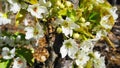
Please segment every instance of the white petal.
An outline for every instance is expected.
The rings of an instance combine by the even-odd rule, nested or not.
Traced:
[[[60,52],[63,59],[67,54],[67,48],[63,45],[60,49]]]
[[[4,59],[10,59],[14,57],[14,56],[16,56],[11,54],[9,48],[5,47],[2,49],[2,55]],[[7,55],[10,53],[11,55]]]
[[[11,20],[6,18],[0,18],[0,25],[10,24],[11,22]]]
[[[43,18],[43,14],[47,14],[48,12],[47,8],[44,6],[40,6],[39,4],[35,4],[33,5],[29,5],[28,10],[27,8],[28,12],[30,12],[32,16],[34,16],[38,18]],[[36,8],[36,11],[34,11],[34,8]]]
[[[76,61],[75,59],[76,65],[80,65],[81,62],[78,58]]]
[[[28,24],[28,20],[26,19],[24,19],[24,25],[27,26]]]
[[[29,39],[33,38],[33,34],[31,33],[26,33],[25,39]]]
[[[14,12],[12,13],[17,13],[20,9],[20,5],[17,3],[15,3],[11,5],[10,11]]]
[[[70,36],[74,35],[73,34],[73,30],[70,30]]]
[[[8,51],[10,51],[8,47],[4,47],[3,49],[2,47],[2,51],[10,52]]]
[[[15,54],[15,48],[14,48],[9,52],[13,54],[14,52]]]
[[[69,34],[73,32],[70,31],[72,30],[68,28],[64,28],[62,25],[62,31],[65,35],[67,38]]]
[[[79,28],[79,25],[75,24],[76,23],[71,23],[70,27],[72,28],[70,29],[74,29]]]
[[[15,3],[13,1],[13,0],[6,0],[11,4]]]
[[[78,48],[74,46],[68,49],[68,56],[73,59],[75,58],[75,54],[77,53],[78,49]]]
[[[94,53],[95,58],[100,58],[100,53],[97,51],[95,52]]]
[[[39,13],[47,13],[48,11],[46,7],[42,6],[40,6],[39,9]]]
[[[10,51],[11,55],[11,57],[12,59],[15,55],[15,48],[14,48]]]
[[[110,11],[115,21],[118,17],[118,14],[115,12],[118,10],[117,7],[113,7],[113,9],[112,7]]]
[[[4,59],[11,59],[13,57],[7,56],[3,56]]]

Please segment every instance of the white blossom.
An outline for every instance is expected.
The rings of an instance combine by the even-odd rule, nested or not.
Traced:
[[[68,53],[68,55],[69,57],[73,59],[75,58],[75,55],[78,50],[78,48],[77,44],[74,39],[69,38],[71,39],[66,40],[63,42],[63,46],[60,48],[60,52],[62,56],[63,59]]]
[[[18,57],[14,59],[14,62],[12,68],[27,68],[26,60],[23,58]]]
[[[38,39],[44,36],[44,31],[42,29],[44,28],[38,23],[34,26],[36,27],[27,27],[25,28],[26,34],[25,38],[28,39],[35,38],[33,39]]]
[[[44,6],[40,6],[39,4],[35,4],[33,5],[29,5],[27,11],[31,13],[31,15],[36,17],[39,18],[43,18],[44,15],[48,14],[48,11],[46,7]]]
[[[0,13],[0,25],[10,24],[11,22],[11,20],[7,18],[6,14],[4,14]]]
[[[70,18],[66,17],[65,21],[64,19],[58,19],[54,22],[60,24],[62,27],[62,31],[65,35],[67,38],[69,34],[71,37],[73,33],[73,29],[79,28],[79,25],[75,24]]]
[[[102,26],[107,29],[111,29],[112,27],[110,23],[109,22],[110,15],[106,15],[102,17],[100,22],[101,26]]]
[[[4,47],[3,49],[2,47],[2,53],[3,59],[10,59],[14,58],[15,54],[15,48],[14,48],[10,50],[8,47]]]

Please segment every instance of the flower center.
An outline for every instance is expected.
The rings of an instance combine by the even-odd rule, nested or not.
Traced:
[[[12,54],[9,52],[6,54],[9,56]]]
[[[72,46],[73,45],[69,42],[68,42],[65,44],[67,48],[71,48]]]
[[[18,63],[19,64],[23,63],[22,60],[19,60]]]
[[[69,25],[70,24],[66,21],[64,21],[63,24],[64,27],[68,27]]]
[[[37,11],[37,7],[34,7],[33,9],[36,13]]]
[[[35,27],[34,31],[34,35],[40,34],[39,33],[38,28],[37,30]]]

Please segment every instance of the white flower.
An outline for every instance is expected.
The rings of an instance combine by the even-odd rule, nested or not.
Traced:
[[[58,20],[57,18],[57,23],[60,24],[62,27],[62,31],[65,35],[67,38],[69,34],[71,37],[73,33],[73,29],[79,28],[79,26],[73,22],[70,18],[66,17],[66,20],[62,19],[60,19]]]
[[[78,51],[75,61],[76,63],[76,65],[84,67],[89,59],[88,53],[87,55],[84,51]]]
[[[63,46],[60,48],[60,52],[62,56],[63,59],[68,53],[68,55],[69,57],[73,59],[75,58],[75,55],[78,50],[77,44],[74,39],[73,39],[69,38],[71,39],[66,40],[63,42]]]
[[[69,28],[64,28],[62,25],[62,32],[66,35],[64,36],[68,37],[69,33],[71,37],[73,33],[73,30]]]
[[[35,38],[33,39],[38,39],[44,36],[44,31],[42,29],[43,27],[38,23],[34,26],[36,27],[27,27],[25,28],[26,34],[25,38],[28,39]]]
[[[1,13],[0,14],[0,25],[10,24],[11,22],[11,20],[9,19],[7,19],[6,15]]]
[[[16,13],[20,10],[21,6],[18,2],[17,4],[17,0],[7,0],[10,4],[10,11],[13,11],[11,12]]]
[[[113,6],[115,7],[113,7],[110,9],[110,13],[111,13],[115,21],[118,17],[118,14],[115,12],[118,10],[117,7]]]
[[[13,67],[11,68],[27,68],[26,60],[22,58],[18,57],[14,59]]]
[[[40,6],[39,4],[35,4],[33,5],[29,5],[27,11],[28,9],[28,13],[29,11],[33,17],[34,16],[38,18],[43,18],[43,14],[44,15],[48,14],[48,11],[46,7],[44,6]]]
[[[3,25],[11,23],[11,20],[6,18],[1,18],[0,16],[0,25]]]
[[[106,68],[105,63],[105,59],[104,58],[106,57],[100,57],[100,56],[99,52],[94,52],[94,61],[93,59],[94,64],[94,68]]]
[[[8,47],[4,47],[3,49],[2,47],[2,53],[3,59],[12,59],[15,55],[15,48],[14,48],[11,50],[10,51]]]
[[[103,27],[107,29],[111,29],[112,27],[110,23],[109,25],[109,21],[110,15],[105,15],[107,16],[103,16],[101,19],[100,23]]]

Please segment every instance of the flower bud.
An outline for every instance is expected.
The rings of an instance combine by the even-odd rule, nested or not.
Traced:
[[[85,18],[82,17],[80,18],[81,22],[85,22],[86,21]]]
[[[68,7],[71,7],[72,5],[72,3],[68,1],[67,0],[65,5]]]
[[[73,36],[74,39],[78,39],[79,38],[79,34],[78,33],[74,33]]]
[[[62,30],[59,26],[57,29],[57,33],[61,33],[62,31]]]
[[[63,3],[62,5],[61,3],[60,8],[64,8],[65,7]]]

